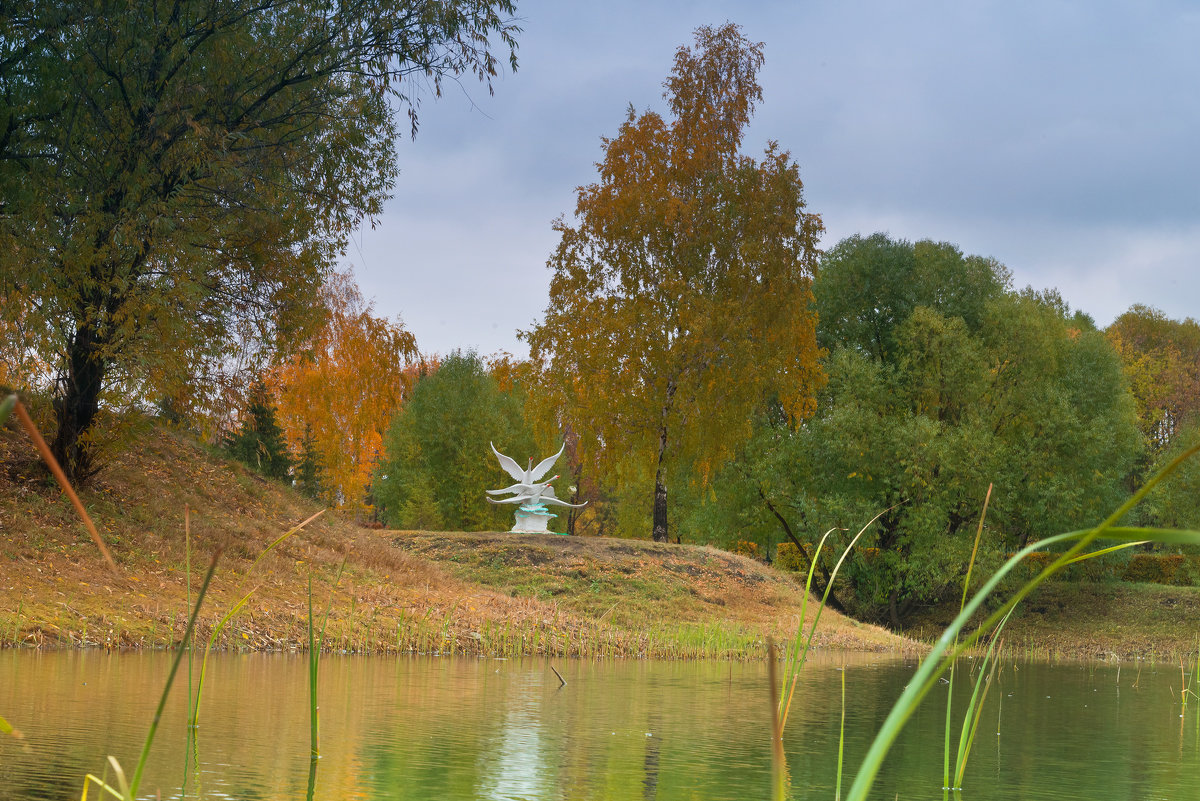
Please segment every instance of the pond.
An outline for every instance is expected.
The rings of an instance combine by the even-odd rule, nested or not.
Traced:
[[[323,657],[319,690],[322,757],[317,764],[313,797],[329,801],[408,799],[765,799],[770,789],[769,703],[765,664],[554,660],[564,687],[544,659]],[[1179,665],[1131,663],[1117,665],[1006,662],[988,696],[961,795],[970,801],[1013,799],[1200,799],[1200,701],[1181,711]],[[170,663],[163,653],[45,652],[0,651],[0,713],[26,734],[23,742],[0,736],[0,799],[39,801],[79,799],[85,773],[102,773],[109,753],[132,771]],[[210,662],[196,738],[189,743],[184,692],[172,693],[140,793],[144,798],[245,799],[304,799],[310,778],[307,661],[300,655],[219,655]],[[793,799],[834,799],[843,662],[846,682],[846,788],[871,739],[916,666],[893,658],[822,654],[809,664],[784,737]],[[945,689],[942,684],[912,720],[881,771],[873,799],[941,799]],[[973,666],[963,661],[956,690],[954,743],[969,690],[961,676]]]

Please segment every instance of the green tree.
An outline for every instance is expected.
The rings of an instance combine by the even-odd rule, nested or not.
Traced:
[[[668,486],[674,465],[695,465],[702,480],[749,436],[752,411],[774,392],[794,421],[812,412],[813,391],[820,381],[810,287],[822,224],[817,216],[806,213],[798,165],[772,141],[759,161],[739,152],[743,136],[761,94],[756,75],[763,62],[762,47],[745,39],[737,25],[697,29],[694,48],[680,47],[664,88],[671,116],[630,111],[616,138],[604,139],[598,182],[579,188],[574,225],[557,220],[560,243],[551,257],[550,303],[543,322],[525,335],[537,366],[558,385],[563,417],[578,437],[580,457],[595,473],[615,473],[619,463],[628,481],[653,481],[652,538],[668,538]]]
[[[103,410],[171,394],[170,389],[203,368],[229,358],[238,343],[269,355],[312,324],[313,297],[355,226],[379,213],[396,176],[397,114],[407,109],[414,134],[420,91],[439,93],[443,80],[471,73],[488,84],[497,71],[496,44],[516,60],[512,0],[385,0],[368,3],[319,3],[312,0],[120,0],[45,2],[16,1],[0,10],[0,300],[23,293],[37,315],[46,359],[58,377],[54,407],[58,428],[51,447],[71,477],[84,480],[96,470],[93,430]]]
[[[1096,522],[1121,500],[1141,446],[1132,405],[1115,351],[1085,315],[1073,315],[1055,293],[1011,292],[1004,269],[943,244],[897,242],[880,235],[844,241],[830,251],[814,286],[819,306],[840,304],[841,313],[821,318],[821,339],[832,347],[825,361],[828,382],[819,393],[817,414],[793,431],[780,413],[763,416],[743,458],[729,467],[735,481],[752,484],[727,495],[725,519],[741,519],[762,538],[770,525],[808,551],[824,531],[836,525],[853,533],[876,514],[884,513],[846,569],[847,586],[835,588],[836,598],[859,615],[900,625],[915,604],[939,600],[960,585],[987,486],[994,485],[983,546],[985,562],[1040,536]],[[824,294],[856,286],[888,286],[885,275],[907,260],[914,276],[905,301],[859,293],[862,310]],[[948,301],[939,281],[922,281],[921,252],[940,254],[941,271],[961,287],[956,296],[971,302]],[[820,563],[817,583],[827,581],[831,563]]]
[[[319,448],[314,434],[311,425],[306,424],[299,445],[299,451],[293,467],[293,480],[295,488],[303,495],[316,501],[321,495],[323,490],[322,476],[323,472]]]
[[[1148,524],[1169,528],[1200,530],[1200,464],[1194,457],[1181,465],[1176,472],[1152,491],[1145,504]],[[1185,450],[1200,441],[1200,418],[1193,418],[1178,431],[1171,444],[1161,452],[1151,465],[1148,474],[1152,475],[1165,467]]]
[[[818,334],[821,345],[829,350],[838,345],[853,347],[877,359],[893,363],[897,357],[896,331],[920,304],[953,318],[960,318],[972,331],[979,328],[988,302],[1007,288],[1011,279],[1004,267],[991,259],[975,256],[965,257],[954,245],[923,240],[914,244],[878,233],[865,238],[856,234],[841,241],[822,257],[815,302],[820,322]]]
[[[477,354],[456,352],[445,359],[437,369],[418,381],[409,400],[398,411],[384,439],[384,454],[373,481],[375,500],[385,523],[393,527],[416,528],[440,525],[452,530],[494,530],[511,525],[513,507],[488,504],[485,491],[505,486],[512,481],[499,468],[488,443],[518,459],[535,453],[532,433],[523,418],[520,394],[503,391]]]
[[[276,419],[276,411],[266,387],[261,380],[255,382],[250,391],[250,400],[239,429],[229,434],[224,443],[225,449],[235,458],[268,477],[282,480],[287,477],[291,466],[284,434]]]

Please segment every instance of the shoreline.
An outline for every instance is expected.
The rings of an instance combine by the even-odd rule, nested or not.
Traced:
[[[213,552],[224,551],[198,624],[195,643],[203,649],[224,615],[246,596],[245,605],[212,645],[226,651],[306,652],[309,584],[312,580],[314,615],[331,603],[327,637],[330,649],[372,654],[426,653],[690,659],[763,659],[768,637],[782,644],[793,640],[804,595],[798,577],[716,548],[632,540],[484,532],[403,532],[365,528],[329,511],[258,559],[272,541],[322,508],[172,430],[151,429],[79,494],[117,561],[119,575],[110,572],[57,487],[47,480],[22,432],[0,429],[0,544],[0,647],[168,648],[181,638],[187,616],[187,573],[194,591]],[[1171,658],[1197,652],[1200,589],[1155,585],[1054,582],[1027,599],[1005,632],[1010,649],[1051,658]],[[923,653],[927,644],[825,609],[813,647],[834,652]],[[932,635],[946,624],[945,610],[933,610],[908,631]]]

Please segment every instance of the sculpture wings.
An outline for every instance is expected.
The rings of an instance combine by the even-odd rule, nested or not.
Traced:
[[[489,443],[493,452],[498,459],[501,467],[504,470],[517,481],[528,484],[531,477],[526,471],[523,471],[517,462],[511,458],[497,451],[492,443]]]
[[[533,468],[529,477],[528,481],[536,482],[546,475],[563,452],[565,448],[565,441],[556,454],[541,461],[537,466]]]
[[[532,457],[529,461],[530,466],[523,470],[516,461],[496,450],[493,443],[489,443],[502,469],[518,482],[502,489],[486,491],[488,495],[501,495],[511,493],[511,497],[495,500],[489,497],[487,501],[497,504],[520,504],[524,507],[529,508],[547,504],[572,508],[579,508],[587,504],[571,504],[558,499],[550,483],[560,476],[556,475],[544,482],[539,481],[551,468],[565,449],[565,443],[556,454],[541,461],[536,467],[532,466]]]

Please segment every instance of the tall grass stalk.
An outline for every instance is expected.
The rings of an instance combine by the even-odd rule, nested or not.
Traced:
[[[125,801],[135,801],[154,738],[161,720],[168,696],[188,643],[192,636],[197,618],[215,571],[220,554],[219,548],[214,555],[198,593],[195,605],[192,609],[184,635],[177,649],[153,718],[136,765],[132,779],[126,782],[124,774],[116,760],[110,756],[109,760],[116,773],[119,790],[111,787],[106,781],[91,774],[86,775],[82,799],[86,801],[89,783],[94,783],[99,786],[101,791]]]
[[[12,395],[3,402],[3,419],[7,419],[9,413],[13,411],[63,491],[67,496],[108,566],[113,573],[119,575],[120,573],[108,549],[65,474],[22,403],[16,395]]]
[[[893,506],[882,511],[865,524],[844,549],[827,581],[826,587],[814,614],[814,618],[805,637],[804,621],[815,569],[822,549],[827,539],[836,529],[831,529],[823,535],[814,552],[806,579],[805,590],[802,600],[799,622],[794,640],[787,652],[785,663],[782,688],[779,700],[778,725],[778,736],[782,738],[801,671],[805,664],[820,617],[826,605],[839,570],[853,548],[866,530]]]
[[[195,690],[195,702],[192,706],[192,716],[190,722],[191,727],[198,727],[198,716],[209,655],[218,637],[231,620],[238,614],[261,585],[252,589],[243,597],[225,614],[211,633],[206,646],[199,677]],[[248,575],[266,555],[288,538],[305,527],[309,523],[324,513],[322,509],[294,527],[281,535],[268,545],[258,556],[243,575]]]
[[[784,801],[786,795],[785,756],[782,741],[783,724],[780,713],[780,699],[778,690],[777,675],[778,662],[777,651],[773,638],[767,637],[768,677],[772,724],[772,801]]]
[[[345,565],[345,558],[339,567],[322,620],[319,634],[314,637],[314,622],[312,600],[312,577],[310,573],[308,587],[308,626],[309,668],[310,722],[310,756],[313,760],[320,758],[319,741],[319,711],[317,689],[319,658],[325,635],[325,630],[334,599],[334,593],[340,581]]]
[[[185,549],[185,581],[187,606],[190,611],[192,605],[191,598],[190,557],[191,552],[190,543],[190,510],[186,503],[184,507]],[[188,682],[187,701],[189,726],[192,720],[192,713],[193,661],[193,649],[190,640],[187,644],[188,666]]]
[[[1003,648],[1003,640],[998,636],[1009,618],[1006,616],[997,627],[979,670],[969,703],[964,717],[958,745],[953,790],[961,790],[967,761],[974,742],[986,697],[999,664],[999,658],[993,659],[997,640]]]
[[[846,667],[844,663],[841,669],[841,712],[839,734],[838,753],[835,797],[835,801],[840,801],[841,797],[845,732],[845,683]]]
[[[885,757],[905,724],[955,658],[994,628],[1019,603],[1045,581],[1079,558],[1097,555],[1085,553],[1085,549],[1101,536],[1128,544],[1139,540],[1175,544],[1200,545],[1200,532],[1142,527],[1121,527],[1116,524],[1159,483],[1200,450],[1198,443],[1185,450],[1107,518],[1095,527],[1056,535],[1028,545],[1012,556],[987,580],[935,643],[930,655],[921,665],[887,716],[863,760],[847,797],[847,801],[865,801],[873,785]],[[1067,543],[1073,543],[1053,561],[1018,589],[1002,604],[969,636],[955,644],[967,623],[981,608],[988,597],[1028,554]]]
[[[944,762],[943,789],[950,789],[950,734],[952,715],[952,707],[955,671],[955,663],[951,661],[947,689],[946,713],[944,735]],[[963,588],[960,604],[960,613],[965,606],[970,583],[971,576],[975,562],[993,486],[989,484],[978,525],[975,539],[963,583]],[[960,759],[963,758],[961,752],[961,740],[960,743]],[[954,643],[957,647],[957,635]],[[966,724],[964,720],[964,729]]]

